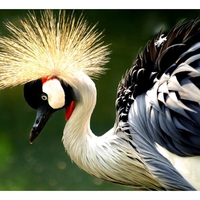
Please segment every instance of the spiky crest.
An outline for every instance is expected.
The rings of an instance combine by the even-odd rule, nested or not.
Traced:
[[[35,13],[29,13],[27,19],[21,21],[22,27],[19,28],[10,22],[6,23],[7,28],[11,34],[11,36],[5,36],[0,38],[0,89],[15,86],[44,77],[55,76],[61,79],[68,80],[69,82],[73,82],[73,78],[79,70],[84,73],[91,77],[96,77],[106,69],[102,67],[108,62],[108,57],[109,53],[108,49],[108,45],[103,45],[102,38],[102,32],[98,33],[96,29],[95,31],[96,25],[90,27],[82,15],[76,20],[73,14],[66,18],[66,11],[59,11],[59,16],[55,18],[52,11],[48,10],[41,12],[41,19],[37,19]]]

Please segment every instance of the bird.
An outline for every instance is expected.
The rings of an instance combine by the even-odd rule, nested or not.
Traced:
[[[77,18],[74,14],[67,15],[66,10],[60,10],[57,16],[50,10],[40,11],[39,19],[34,12],[29,12],[19,27],[8,21],[6,25],[10,35],[0,37],[0,89],[23,85],[24,98],[29,106],[37,110],[36,118],[31,130],[29,138],[31,144],[40,133],[50,118],[55,112],[64,109],[66,122],[63,133],[62,142],[66,151],[74,163],[91,175],[108,182],[125,186],[138,190],[160,191],[191,191],[200,190],[200,175],[198,167],[200,162],[200,41],[200,21],[198,16],[188,21],[180,21],[166,34],[161,31],[147,43],[142,52],[138,53],[130,69],[127,70],[121,79],[117,88],[115,105],[116,109],[115,121],[113,127],[101,136],[95,136],[90,127],[91,116],[96,104],[97,90],[93,79],[98,77],[106,71],[105,65],[109,62],[110,45],[103,42],[103,32],[98,31],[95,25],[90,25],[83,15]]]

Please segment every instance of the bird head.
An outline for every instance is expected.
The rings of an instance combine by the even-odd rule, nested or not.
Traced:
[[[65,116],[67,121],[69,119],[73,111],[75,105],[75,101],[73,92],[72,87],[65,82],[55,77],[44,77],[46,78],[38,79],[39,80],[29,82],[24,85],[24,97],[26,101],[32,108],[37,109],[37,113],[35,121],[30,134],[30,142],[32,143],[34,140],[39,134],[52,114],[58,110],[65,108],[66,110],[66,114]]]
[[[35,122],[31,131],[30,138],[31,143],[39,134],[51,115],[58,110],[62,109],[66,109],[66,119],[69,119],[76,103],[76,97],[74,91],[79,80],[79,74],[82,73],[91,78],[96,78],[106,70],[102,67],[108,62],[108,56],[110,52],[108,50],[108,45],[103,45],[102,38],[102,32],[95,31],[96,25],[90,26],[81,14],[77,20],[72,13],[67,17],[65,11],[60,11],[56,18],[51,10],[42,11],[39,20],[34,13],[29,13],[27,19],[21,20],[21,27],[17,27],[9,21],[5,24],[12,35],[0,37],[0,89],[20,85],[24,85],[24,97],[28,104],[33,108],[38,110]]]

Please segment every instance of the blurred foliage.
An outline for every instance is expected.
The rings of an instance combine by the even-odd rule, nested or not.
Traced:
[[[65,151],[61,141],[65,121],[64,116],[64,111],[57,112],[49,121],[40,135],[31,146],[28,140],[30,130],[35,118],[36,111],[31,109],[26,103],[23,97],[23,86],[17,87],[0,91],[0,186],[0,190],[131,190],[128,188],[108,183],[97,179],[93,177],[77,167],[70,159]],[[124,73],[131,67],[132,63],[136,56],[144,47],[146,43],[162,29],[166,32],[182,19],[190,20],[200,13],[198,10],[74,10],[75,13],[78,17],[82,12],[89,23],[94,24],[98,22],[97,27],[100,31],[104,30],[104,40],[106,44],[111,44],[110,48],[112,52],[110,57],[110,61],[106,66],[110,70],[98,80],[94,80],[98,91],[98,96],[97,105],[94,111],[91,124],[94,133],[98,135],[102,134],[112,127],[115,119],[115,100],[117,87],[120,80]],[[19,25],[19,19],[23,18],[27,15],[27,10],[0,10],[0,35],[8,35],[4,23],[8,20],[12,21],[14,24]],[[35,10],[37,14],[41,11]]]

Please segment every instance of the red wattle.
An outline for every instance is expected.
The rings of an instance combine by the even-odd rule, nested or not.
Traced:
[[[75,107],[75,101],[72,101],[69,107],[66,108],[66,115],[65,116],[66,120],[70,120],[69,119]]]

